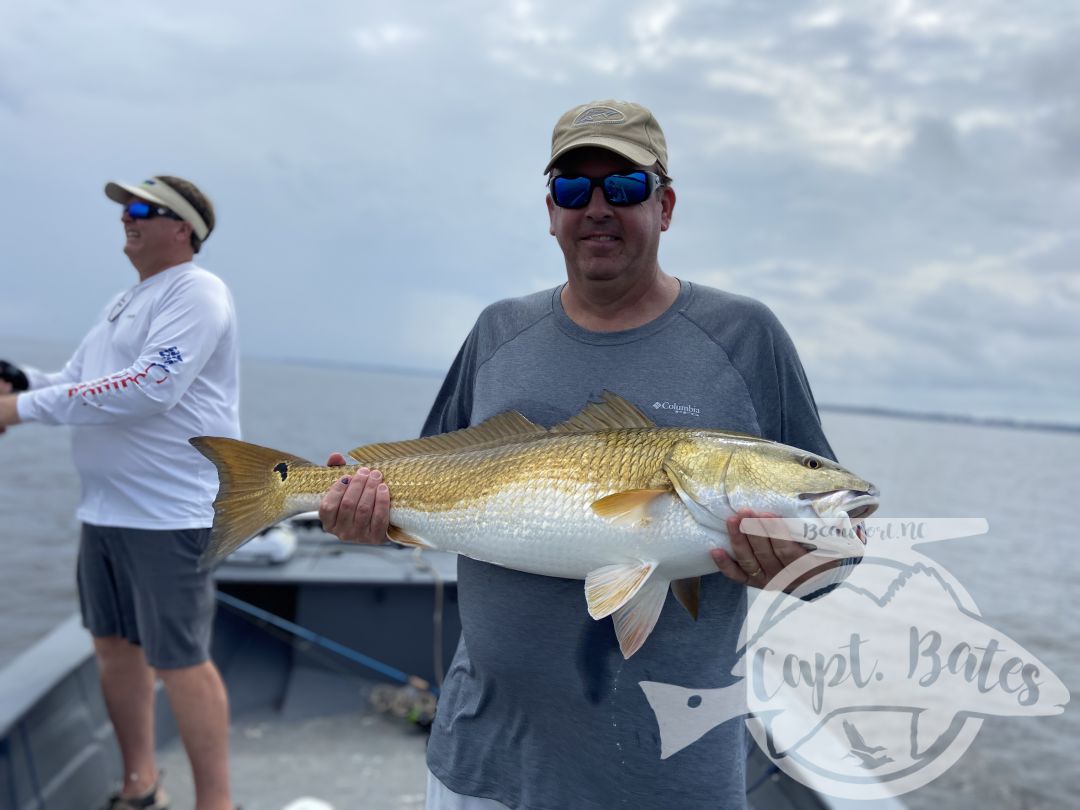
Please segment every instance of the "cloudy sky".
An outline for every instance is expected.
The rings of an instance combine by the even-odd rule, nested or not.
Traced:
[[[678,198],[674,224],[661,243],[661,264],[675,276],[759,297],[777,312],[798,345],[819,401],[1080,422],[1080,5],[1073,0],[971,0],[952,4],[895,0],[848,2],[491,2],[155,3],[0,0],[0,357],[6,337],[78,341],[109,296],[135,280],[122,254],[118,209],[101,195],[103,181],[169,173],[194,178],[216,202],[220,226],[202,253],[203,264],[227,280],[237,300],[246,355],[444,369],[480,309],[490,301],[551,286],[564,277],[561,255],[547,231],[543,176],[552,123],[567,107],[612,96],[651,106],[667,133]]]

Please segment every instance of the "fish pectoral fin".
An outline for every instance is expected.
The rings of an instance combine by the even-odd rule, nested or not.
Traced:
[[[700,576],[671,581],[671,589],[676,598],[695,621],[699,614],[700,590]]]
[[[410,534],[398,527],[391,525],[387,530],[388,537],[393,541],[401,545],[412,547],[429,549],[433,547],[425,541]]]
[[[639,562],[616,564],[602,567],[589,572],[585,580],[585,592],[590,616],[597,620],[607,617],[622,607],[636,595],[652,574],[656,566],[655,562]]]
[[[669,582],[657,577],[650,577],[639,589],[636,595],[627,603],[613,614],[613,623],[623,656],[628,659],[638,651],[645,642],[655,625],[666,599]]]
[[[617,526],[637,526],[648,517],[649,507],[655,499],[673,492],[670,488],[651,488],[630,490],[609,495],[594,502],[591,507],[595,514]]]

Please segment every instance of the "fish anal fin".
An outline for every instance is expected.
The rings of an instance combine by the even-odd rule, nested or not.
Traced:
[[[411,547],[432,549],[432,546],[421,539],[409,534],[399,527],[391,525],[387,530],[387,534],[390,539],[398,544]]]
[[[612,616],[615,630],[623,656],[628,659],[638,651],[652,632],[666,599],[669,582],[655,576],[649,578],[640,588],[635,596]]]
[[[615,493],[604,497],[592,503],[591,508],[597,516],[617,526],[632,526],[639,525],[648,519],[650,506],[659,497],[672,494],[673,490],[669,488],[656,488],[652,489],[638,489]]]
[[[569,419],[553,427],[550,432],[554,434],[591,432],[633,428],[654,428],[656,424],[632,404],[615,393],[605,390],[602,394],[599,402],[589,401],[580,412]]]
[[[507,443],[513,440],[547,435],[546,429],[530,421],[516,411],[508,411],[492,417],[478,425],[460,430],[412,440],[364,445],[353,449],[348,453],[353,459],[363,464],[371,464],[391,459],[481,449]]]
[[[585,592],[589,612],[593,619],[601,619],[610,615],[623,606],[635,596],[646,582],[655,569],[655,563],[637,561],[631,563],[615,564],[602,567],[589,572],[585,580]]]
[[[700,576],[671,581],[671,590],[676,598],[695,621],[699,615],[700,591]]]

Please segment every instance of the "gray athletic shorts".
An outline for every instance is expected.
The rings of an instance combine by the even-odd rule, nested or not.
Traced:
[[[211,571],[198,571],[198,559],[209,543],[210,529],[154,530],[108,527],[83,524],[77,570],[78,590],[83,623],[94,637],[118,636],[143,647],[148,665],[163,669],[193,666],[208,660],[210,639],[215,606],[214,589]]]

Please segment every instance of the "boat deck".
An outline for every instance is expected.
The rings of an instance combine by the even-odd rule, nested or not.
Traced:
[[[426,768],[424,761],[427,734],[406,720],[362,711],[290,721],[283,720],[277,711],[259,710],[246,714],[231,725],[230,760],[234,800],[246,810],[280,810],[300,798],[319,799],[338,810],[357,808],[380,808],[408,810],[424,807]],[[194,806],[194,792],[188,764],[179,740],[175,739],[159,751],[159,764],[167,773],[165,785],[177,810]]]

